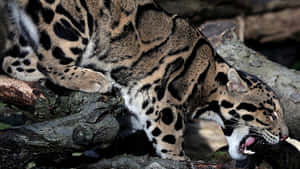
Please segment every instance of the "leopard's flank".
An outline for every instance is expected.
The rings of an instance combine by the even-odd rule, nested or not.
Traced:
[[[183,134],[187,117],[193,120],[206,119],[216,121],[222,128],[229,144],[229,152],[234,159],[245,159],[247,155],[254,153],[248,148],[254,144],[275,144],[287,137],[288,131],[283,118],[283,111],[278,98],[271,88],[254,76],[238,70],[226,63],[214,50],[205,37],[182,18],[165,12],[161,9],[151,0],[6,0],[9,25],[9,32],[5,49],[1,57],[1,68],[10,76],[27,81],[37,81],[41,79],[47,79],[58,85],[71,89],[89,92],[108,92],[114,87],[120,90],[125,101],[126,106],[138,119],[139,124],[138,128],[143,128],[155,148],[158,155],[164,158],[183,160],[185,156],[183,148]]]

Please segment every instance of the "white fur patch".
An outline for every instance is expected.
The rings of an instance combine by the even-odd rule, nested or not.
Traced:
[[[95,42],[94,38],[92,37],[89,41],[86,47],[84,52],[83,52],[81,61],[80,65],[88,65],[90,62],[90,58],[93,54],[94,55],[96,45]]]
[[[131,88],[131,92],[128,92],[129,89],[125,87],[122,87],[121,90],[122,95],[125,102],[126,107],[133,113],[137,116],[139,123],[139,125],[145,125],[148,118],[148,117],[144,115],[144,111],[142,108],[142,103],[146,100],[148,96],[144,93],[140,92],[135,92],[138,90],[132,89]],[[134,128],[145,128],[142,126],[137,126]],[[136,122],[135,124],[137,124]]]
[[[145,110],[142,109],[142,105],[144,101],[144,100],[149,99],[149,96],[145,93],[147,92],[140,92],[135,89],[131,89],[130,93],[129,90],[127,87],[122,87],[121,90],[122,95],[125,102],[126,107],[131,111],[131,113],[135,114],[137,118],[132,119],[131,123],[133,128],[136,129],[143,129],[145,132],[147,136],[150,141],[154,138],[153,137],[150,131],[153,129],[153,126],[150,126],[147,130],[146,127],[146,123],[149,118],[146,114],[145,116]],[[163,156],[165,155],[161,153],[161,146],[156,144],[153,144],[156,150],[156,153],[162,157],[162,158],[166,158]]]
[[[202,116],[198,117],[201,119],[214,121],[219,124],[223,129],[225,126],[223,121],[219,115],[212,111],[208,111],[206,112],[200,115]]]
[[[275,144],[279,143],[280,139],[280,137],[278,136],[276,136],[270,132],[266,130],[264,130],[264,132],[262,134],[263,137],[267,142],[271,144]]]
[[[228,150],[231,157],[236,160],[242,160],[247,158],[247,156],[243,155],[240,151],[240,144],[243,138],[249,134],[249,128],[247,127],[241,127],[233,130],[233,132],[231,136],[226,136],[227,141],[229,146],[229,150]]]
[[[25,13],[23,9],[19,8],[15,2],[16,1],[12,1],[8,4],[11,11],[11,16],[13,20],[17,25],[18,28],[23,35],[25,31],[28,33],[25,35],[30,36],[30,40],[31,38],[37,46],[39,43],[39,35],[37,27],[33,22],[29,16]],[[26,30],[24,30],[25,28]]]

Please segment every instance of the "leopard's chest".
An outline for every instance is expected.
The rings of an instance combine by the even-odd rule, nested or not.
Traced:
[[[143,105],[143,103],[149,99],[149,95],[143,92],[138,92],[133,90],[135,89],[131,89],[127,87],[123,87],[122,89],[121,87],[121,93],[124,100],[125,105],[130,112],[133,113],[136,121],[131,121],[132,124],[134,129],[143,129],[146,127],[145,125],[148,118],[144,108]]]

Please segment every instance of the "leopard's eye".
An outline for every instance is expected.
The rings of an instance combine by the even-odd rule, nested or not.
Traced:
[[[272,113],[271,116],[273,120],[276,120],[277,118],[277,116]]]
[[[277,120],[278,118],[278,112],[277,111],[273,111],[275,112],[271,113],[271,116],[273,120]]]

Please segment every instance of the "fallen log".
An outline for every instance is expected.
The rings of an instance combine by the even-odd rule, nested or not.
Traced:
[[[112,168],[119,169],[127,168],[134,169],[174,169],[174,168],[179,169],[232,169],[235,167],[231,164],[222,165],[212,164],[208,164],[202,161],[196,162],[195,160],[194,162],[190,161],[180,161],[166,160],[159,158],[155,157],[143,156],[138,157],[129,155],[121,155],[123,156],[118,156],[111,159],[105,159],[91,165],[80,167],[83,169],[108,169]]]
[[[117,112],[116,106],[117,102],[114,100],[109,100],[109,103],[101,102],[96,102],[89,96],[88,102],[83,102],[79,106],[80,112],[72,115],[48,121],[4,129],[0,133],[0,160],[1,168],[25,168],[28,163],[33,162],[42,164],[51,161],[53,166],[55,161],[55,163],[59,163],[65,159],[70,157],[75,152],[83,152],[92,147],[97,145],[99,147],[104,148],[110,145],[113,141],[118,133],[119,127],[118,123],[111,113],[113,111]],[[78,97],[87,97],[87,94],[77,92]]]

